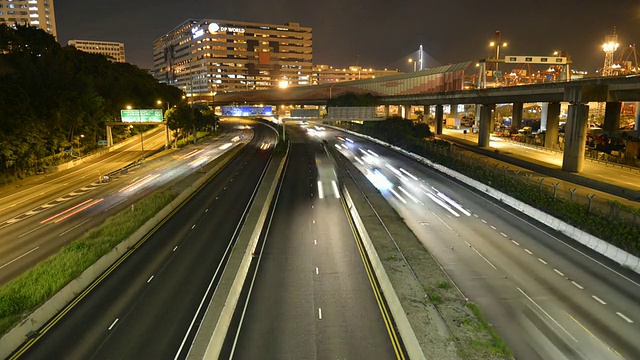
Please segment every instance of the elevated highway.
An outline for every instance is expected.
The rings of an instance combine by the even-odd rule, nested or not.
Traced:
[[[478,146],[487,147],[494,128],[494,116],[496,104],[513,103],[513,126],[517,129],[522,127],[523,103],[542,102],[546,110],[542,122],[546,131],[545,146],[550,148],[557,147],[561,102],[569,103],[562,168],[566,172],[582,172],[584,165],[584,155],[590,102],[606,103],[604,129],[618,129],[622,102],[640,102],[640,76],[612,77],[507,87],[467,90],[463,90],[470,80],[469,71],[470,61],[426,70],[372,79],[292,88],[217,94],[214,100],[216,105],[236,103],[276,105],[326,105],[332,98],[347,93],[372,94],[380,105],[385,105],[388,113],[388,105],[399,105],[405,108],[405,115],[412,105],[436,107],[436,134],[442,134],[444,105],[476,104],[476,122],[479,127]],[[636,121],[636,130],[640,129],[640,121]],[[640,110],[635,118],[640,118]]]

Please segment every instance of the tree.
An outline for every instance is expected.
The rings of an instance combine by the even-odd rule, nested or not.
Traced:
[[[69,46],[61,47],[51,35],[38,28],[18,25],[14,28],[0,23],[0,175],[19,175],[32,173],[44,157],[60,154],[61,157],[81,133],[90,144],[105,134],[105,123],[119,117],[120,110],[129,105],[139,108],[154,108],[158,99],[175,105],[181,101],[182,92],[178,88],[158,83],[151,75],[131,64],[113,63],[101,55],[86,53]]]

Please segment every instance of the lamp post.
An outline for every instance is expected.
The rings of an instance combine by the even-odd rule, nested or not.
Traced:
[[[496,51],[495,57],[497,61],[500,57],[500,48],[503,47],[507,47],[507,42],[502,42],[501,39],[501,31],[497,30],[495,33],[496,40],[490,42],[490,47],[495,47]],[[498,68],[498,64],[496,61],[495,69],[497,72]]]
[[[330,99],[332,99],[332,89],[338,82],[339,81],[335,81],[330,87],[329,91]]]
[[[416,72],[416,63],[418,62],[416,62],[411,58],[409,59],[408,60],[409,63],[413,63],[413,72]]]
[[[289,83],[288,82],[287,80],[281,80],[278,85],[279,85],[279,88],[284,90],[284,89],[288,88]],[[283,117],[282,121],[283,135],[283,141],[286,141],[286,135],[285,124],[285,120]]]
[[[144,146],[143,133],[141,129],[140,131],[141,147],[142,155],[142,159],[144,159]],[[139,110],[138,113],[139,122],[141,125],[141,115]],[[132,106],[128,105],[125,107],[129,110],[133,109],[132,108]],[[133,125],[130,126],[133,127]]]

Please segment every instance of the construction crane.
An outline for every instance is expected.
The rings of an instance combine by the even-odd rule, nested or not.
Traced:
[[[612,68],[616,76],[631,75],[640,73],[640,64],[638,60],[640,57],[636,48],[635,44],[632,44],[622,50],[620,54],[613,64]]]

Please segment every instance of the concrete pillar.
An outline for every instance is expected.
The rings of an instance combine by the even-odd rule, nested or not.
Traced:
[[[113,144],[112,128],[111,126],[107,126],[106,128],[107,146],[112,148]]]
[[[512,118],[512,128],[511,133],[517,133],[518,130],[522,128],[523,103],[513,103]]]
[[[408,105],[404,105],[404,118],[408,120],[411,118],[411,105],[407,104]]]
[[[548,103],[544,102],[541,107],[541,122],[539,131],[545,131],[547,127],[548,111]]]
[[[478,147],[489,147],[490,140],[490,136],[494,128],[494,122],[493,118],[492,113],[495,108],[495,104],[483,104],[481,108],[478,141]]]
[[[480,118],[482,105],[480,104],[476,104],[475,117],[475,126],[479,126],[480,122]]]
[[[640,102],[636,102],[635,105],[635,125],[634,129],[636,130],[640,130]]]
[[[169,149],[170,147],[170,133],[168,125],[165,124],[165,149]]]
[[[390,105],[384,105],[384,115],[385,119],[389,118],[390,114]]]
[[[545,147],[549,148],[553,148],[557,145],[559,124],[559,120],[561,108],[560,103],[549,103],[548,106],[546,126],[545,143]]]
[[[441,104],[437,104],[439,105],[436,105],[435,117],[436,127],[436,135],[441,135],[442,133],[444,116],[443,105]]]
[[[454,124],[456,129],[459,129],[461,126],[461,121],[459,115],[460,115],[458,111],[458,104],[452,104],[451,107],[451,114],[454,119]]]
[[[564,148],[562,170],[569,172],[582,172],[583,168],[586,140],[587,126],[588,122],[589,106],[584,104],[571,104],[568,109],[568,116],[565,133],[565,143]]]
[[[620,124],[621,102],[607,102],[606,104],[604,122],[603,126],[603,130],[609,132],[614,132],[619,130]]]

